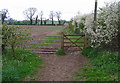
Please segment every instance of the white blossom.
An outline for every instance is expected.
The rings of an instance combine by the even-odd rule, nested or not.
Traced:
[[[75,21],[79,24],[82,23],[84,23],[85,26],[84,29],[90,37],[91,39],[91,43],[96,46],[98,46],[102,43],[108,43],[112,40],[111,39],[117,36],[118,28],[118,2],[114,3],[108,4],[104,7],[99,9],[101,10],[100,11],[97,15],[97,27],[94,28],[94,21],[93,23],[94,19],[94,14],[90,14],[81,16],[76,16],[74,19],[73,25]],[[80,19],[83,18],[84,16],[85,20]]]

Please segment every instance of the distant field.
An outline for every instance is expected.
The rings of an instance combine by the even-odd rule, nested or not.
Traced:
[[[60,31],[64,29],[62,28],[65,26],[32,26],[20,25],[22,27],[33,27],[29,29],[29,32],[33,35],[56,35],[56,33],[62,32]]]

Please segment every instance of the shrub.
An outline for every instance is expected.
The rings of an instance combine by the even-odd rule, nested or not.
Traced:
[[[66,54],[63,49],[58,49],[60,50],[57,50],[56,54],[60,56],[65,56]]]
[[[15,51],[14,53],[16,47],[24,46],[28,41],[29,40],[31,39],[31,36],[30,38],[31,34],[27,32],[27,29],[30,27],[26,28],[21,27],[17,26],[12,25],[14,26],[9,26],[9,28],[6,24],[4,27],[3,25],[3,32],[2,37],[3,41],[3,45],[7,45],[11,47],[12,51],[12,54],[10,54],[14,57],[15,57],[15,53],[14,55]]]

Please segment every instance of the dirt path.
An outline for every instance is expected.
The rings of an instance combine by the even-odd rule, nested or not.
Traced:
[[[48,55],[38,55],[43,58],[44,64],[42,69],[38,69],[33,76],[29,77],[32,78],[37,81],[72,81],[72,78],[71,80],[72,76],[76,73],[74,72],[79,72],[81,71],[80,68],[82,65],[83,64],[87,62],[87,60],[82,54],[81,56],[79,52],[75,52],[71,54],[72,53],[70,53],[65,56]],[[24,79],[26,80],[30,80],[28,76],[27,78]]]

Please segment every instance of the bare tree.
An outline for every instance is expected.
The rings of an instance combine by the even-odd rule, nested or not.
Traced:
[[[43,17],[43,11],[40,12],[40,14],[41,24],[42,26],[42,22],[43,20],[42,21]]]
[[[7,17],[8,19],[8,9],[2,9],[2,11],[0,11],[1,13],[1,15],[2,25]]]
[[[53,19],[55,15],[53,11],[50,11],[50,16],[49,14],[50,18],[51,20],[52,18],[52,25],[54,25],[54,20]]]
[[[26,19],[30,19],[30,23],[32,26],[33,18],[34,14],[35,16],[35,12],[38,10],[35,8],[29,8],[23,12],[23,14],[28,18]]]
[[[56,16],[58,20],[59,24],[60,24],[61,12],[59,10],[57,13],[56,11]]]

